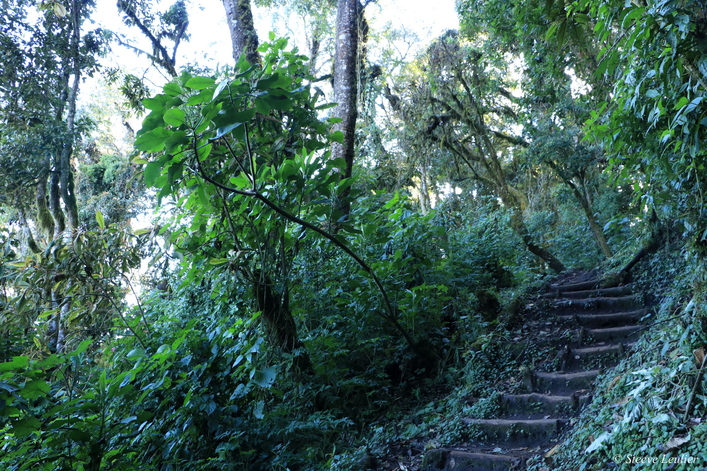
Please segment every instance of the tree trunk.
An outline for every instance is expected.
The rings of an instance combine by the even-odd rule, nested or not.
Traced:
[[[611,258],[613,254],[609,246],[603,231],[597,222],[594,216],[594,212],[589,201],[575,185],[572,185],[571,187],[584,212],[593,235],[603,254],[607,258]]]
[[[57,159],[55,171],[58,172],[58,182],[52,174],[52,190],[57,192],[63,201],[69,228],[74,229],[78,227],[78,210],[74,186],[74,178],[71,166],[71,159],[73,152],[73,147],[78,92],[81,79],[81,54],[80,50],[81,10],[81,3],[77,0],[73,0],[70,5],[71,36],[69,45],[68,70],[65,70],[65,81],[64,86],[68,88],[65,92],[67,110],[65,119],[67,135]],[[74,78],[69,89],[69,77]]]
[[[581,191],[580,187],[576,184],[567,176],[561,170],[554,162],[548,160],[548,165],[559,175],[562,180],[572,191],[575,197],[584,211],[587,220],[594,237],[602,252],[606,258],[611,258],[613,254],[609,246],[603,231],[597,222],[594,216],[594,212],[591,203],[585,194]]]
[[[51,173],[49,181],[49,209],[54,220],[54,232],[52,236],[55,238],[59,236],[66,228],[64,213],[61,207],[60,182],[60,172],[55,168]]]
[[[26,217],[25,210],[21,202],[18,202],[17,205],[19,218],[22,229],[27,245],[32,252],[33,253],[39,253],[41,250],[37,244],[31,229],[29,225]]]
[[[45,167],[42,171],[42,173],[38,179],[36,194],[37,217],[40,233],[43,232],[47,239],[51,239],[54,235],[55,225],[54,219],[48,205],[47,188],[49,182],[50,164],[49,157],[45,161]]]
[[[352,174],[354,155],[354,148],[355,128],[357,117],[358,69],[358,47],[359,43],[358,20],[361,13],[361,6],[358,0],[339,0],[337,13],[336,44],[333,79],[334,85],[334,100],[337,104],[333,111],[333,117],[342,121],[334,125],[334,131],[339,131],[343,133],[343,143],[333,143],[332,150],[332,159],[342,158],[346,164],[343,178],[349,178]],[[350,206],[347,202],[339,206],[347,215],[350,210]],[[348,191],[342,197],[346,198]]]
[[[295,321],[289,308],[289,294],[286,289],[281,295],[273,288],[271,279],[261,272],[256,272],[256,278],[253,285],[253,290],[258,309],[261,313],[267,337],[272,344],[282,349],[287,354],[295,353],[295,365],[302,372],[311,372],[313,369],[310,358],[303,344],[299,338]]]
[[[420,188],[420,205],[422,214],[424,215],[428,214],[431,208],[430,196],[429,193],[428,180],[426,163],[424,161],[420,167],[420,182],[421,180]]]
[[[523,210],[527,203],[527,197],[508,184],[506,173],[502,166],[493,143],[486,134],[488,130],[484,128],[479,130],[483,146],[477,143],[479,155],[485,156],[478,160],[489,176],[483,180],[493,186],[504,205],[511,210],[511,227],[521,238],[524,244],[529,251],[546,262],[551,269],[557,273],[564,272],[565,266],[551,252],[537,244],[533,239],[523,219]],[[463,155],[463,151],[455,148],[454,152],[463,157],[465,161],[478,177],[481,177],[471,164],[472,160]],[[448,147],[453,146],[449,142],[442,144]]]
[[[546,262],[551,269],[557,273],[565,272],[565,267],[560,260],[547,250],[535,243],[527,228],[523,219],[522,213],[519,208],[512,206],[511,209],[511,225],[514,230],[521,238],[524,244],[529,251]]]
[[[253,17],[250,0],[223,0],[224,7],[226,11],[227,19],[232,42],[232,51],[234,59],[237,63],[240,58],[241,54],[245,54],[246,60],[252,65],[259,65],[261,60],[257,50],[259,43],[256,30],[255,30]]]

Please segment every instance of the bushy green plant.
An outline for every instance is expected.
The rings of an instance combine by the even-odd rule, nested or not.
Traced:
[[[263,456],[252,456],[252,449],[264,453],[263,440],[251,422],[264,419],[268,398],[267,391],[274,383],[277,373],[275,368],[264,366],[260,352],[263,339],[254,335],[251,327],[256,318],[216,322],[200,327],[195,319],[177,329],[172,325],[164,332],[158,327],[145,345],[130,338],[119,339],[107,344],[102,351],[88,349],[90,341],[85,341],[74,352],[35,359],[21,356],[0,365],[0,388],[3,405],[0,414],[4,437],[1,462],[5,469],[156,469],[242,469],[244,464],[261,460]]]

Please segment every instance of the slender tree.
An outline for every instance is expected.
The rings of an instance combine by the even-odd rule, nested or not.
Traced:
[[[80,222],[75,186],[75,146],[84,125],[78,118],[77,103],[80,85],[83,79],[97,69],[96,55],[101,51],[101,34],[95,30],[81,35],[92,10],[91,2],[72,0],[65,5],[58,3],[49,8],[38,2],[10,2],[5,5],[8,21],[0,23],[2,38],[0,45],[4,71],[0,77],[0,126],[3,132],[0,138],[0,152],[3,170],[0,174],[0,184],[13,196],[2,202],[8,207],[15,210],[30,250],[39,252],[52,238],[57,245],[72,241]],[[75,300],[65,294],[72,290],[71,282],[59,289],[52,283],[45,287],[43,300],[53,312],[48,325],[49,345],[57,351],[64,350],[67,315]],[[30,21],[28,12],[31,7],[38,7],[42,13],[37,21]]]
[[[355,129],[357,113],[358,76],[359,54],[359,19],[361,14],[362,6],[359,0],[338,0],[336,27],[336,51],[334,61],[334,99],[336,106],[332,115],[341,121],[335,125],[335,130],[341,131],[344,135],[342,143],[333,145],[332,158],[343,158],[346,162],[346,171],[344,177],[350,177],[353,165]]]
[[[333,144],[332,151],[332,158],[342,158],[346,163],[343,179],[352,176],[355,153],[355,134],[358,115],[358,87],[361,70],[361,49],[366,37],[367,24],[363,16],[364,8],[371,0],[362,3],[358,0],[339,0],[337,7],[336,30],[336,49],[333,67],[334,101],[336,105],[333,111],[333,117],[340,121],[334,126],[334,130],[343,133],[342,142]],[[348,215],[351,203],[347,201],[348,189],[342,196],[341,210]]]

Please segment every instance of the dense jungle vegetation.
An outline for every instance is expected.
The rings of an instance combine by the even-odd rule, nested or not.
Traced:
[[[702,391],[707,325],[705,259],[707,252],[707,101],[707,4],[697,0],[456,1],[460,27],[424,43],[403,24],[375,30],[367,21],[376,0],[254,0],[256,5],[302,21],[302,47],[278,34],[258,37],[250,0],[223,0],[233,45],[233,62],[214,69],[179,55],[189,38],[210,34],[190,24],[190,1],[118,0],[117,7],[129,35],[98,28],[92,0],[7,0],[0,19],[0,468],[10,470],[157,470],[374,469],[413,440],[432,448],[465,439],[456,417],[466,397],[483,391],[512,358],[505,347],[523,316],[525,300],[556,273],[597,267],[622,279],[640,270],[644,284],[662,300],[659,316],[634,357],[619,365],[626,384],[611,383],[574,432],[578,439],[557,454],[558,469],[591,469],[606,442],[628,454],[687,445],[694,455],[705,456],[707,398]],[[588,438],[589,423],[609,420],[617,407],[631,408],[627,419],[605,436]],[[105,65],[118,49],[146,61],[147,67]],[[682,443],[669,442],[679,431]]]

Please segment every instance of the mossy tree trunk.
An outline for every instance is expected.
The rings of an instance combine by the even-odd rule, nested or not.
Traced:
[[[224,7],[226,12],[229,30],[232,42],[232,51],[234,59],[237,62],[243,53],[247,61],[253,65],[260,64],[261,59],[257,50],[259,43],[257,33],[255,29],[251,5],[250,0],[223,0]]]
[[[297,327],[289,306],[289,292],[286,288],[281,292],[277,290],[268,276],[261,272],[257,272],[256,277],[253,281],[253,292],[258,308],[261,313],[264,328],[269,341],[274,346],[281,349],[284,353],[295,354],[294,362],[299,371],[308,373],[313,371],[311,360],[305,348],[298,335]]]
[[[548,165],[572,191],[576,199],[579,203],[584,213],[595,240],[603,254],[607,258],[611,258],[613,255],[603,231],[597,221],[595,216],[595,212],[590,200],[586,193],[586,186],[574,182],[561,168],[561,167],[551,160],[547,160]]]

